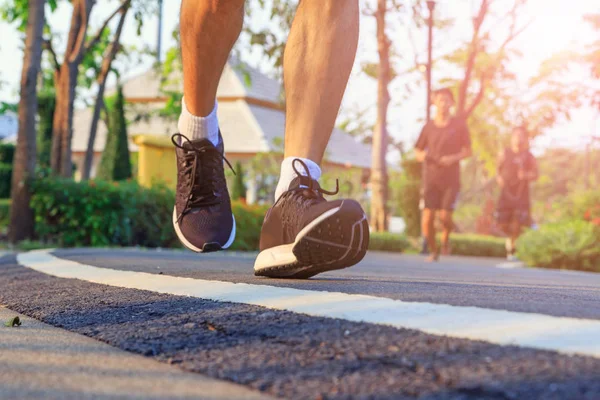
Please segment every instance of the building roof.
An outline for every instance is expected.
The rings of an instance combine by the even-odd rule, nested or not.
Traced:
[[[232,61],[227,64],[219,84],[217,95],[219,100],[218,109],[218,117],[227,153],[251,154],[279,150],[276,143],[278,138],[283,138],[285,126],[285,115],[281,106],[281,86],[277,81],[266,76],[255,69]],[[141,134],[170,135],[177,131],[176,121],[165,119],[155,114],[163,107],[164,96],[160,89],[160,78],[153,70],[123,82],[124,95],[129,103],[127,112],[129,121],[128,134],[132,136]],[[335,128],[326,153],[327,160],[336,164],[369,168],[371,164],[371,146],[356,141],[352,136]],[[76,110],[74,119],[73,152],[82,152],[86,150],[92,113],[91,109]],[[95,151],[100,152],[104,147],[106,139],[106,125],[100,122],[95,145]],[[129,150],[137,152],[137,146],[131,141]],[[135,119],[141,114],[148,117]]]
[[[217,97],[224,99],[245,97],[278,104],[282,101],[280,83],[276,80],[268,77],[256,69],[241,63],[232,58],[224,70],[218,88]],[[158,71],[153,69],[126,80],[123,84],[123,90],[125,98],[130,101],[148,101],[152,100],[159,101],[164,100],[164,95],[161,89],[161,80],[163,79]],[[181,82],[181,72],[175,71],[169,78],[169,82]],[[179,84],[166,84],[167,90],[180,90]],[[107,88],[106,97],[115,93],[115,87]]]

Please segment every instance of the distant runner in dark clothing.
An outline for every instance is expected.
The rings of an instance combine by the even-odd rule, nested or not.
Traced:
[[[498,183],[501,189],[501,193],[498,202],[496,216],[498,225],[508,237],[506,242],[507,258],[511,261],[516,260],[515,254],[516,250],[515,244],[522,231],[523,227],[531,226],[530,201],[530,182],[537,180],[538,176],[538,171],[536,159],[529,150],[529,141],[528,134],[525,128],[520,127],[514,129],[511,138],[511,146],[500,153],[498,167]]]
[[[454,103],[452,92],[447,88],[433,92],[432,104],[437,108],[434,119],[425,125],[415,146],[418,160],[425,163],[424,174],[424,208],[422,216],[422,225],[423,233],[427,239],[427,244],[431,254],[429,261],[438,261],[440,252],[436,242],[435,221],[436,211],[440,211],[439,216],[443,226],[442,241],[442,250],[444,254],[450,254],[449,239],[453,225],[452,216],[460,189],[460,161],[472,155],[471,142],[469,132],[465,122],[451,115],[450,110]]]

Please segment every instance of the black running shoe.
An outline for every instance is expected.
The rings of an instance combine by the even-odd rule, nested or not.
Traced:
[[[260,245],[260,252],[254,265],[255,275],[276,278],[290,278],[305,279],[323,272],[350,267],[361,261],[366,254],[369,242],[369,229],[366,216],[360,205],[354,200],[342,200],[328,201],[324,199],[323,194],[337,194],[338,190],[334,192],[328,192],[319,187],[318,182],[311,177],[307,167],[301,160],[295,159],[294,169],[298,175],[290,185],[289,190],[282,195],[266,215],[261,232]],[[302,176],[295,167],[299,163],[309,176]]]
[[[215,146],[207,139],[190,140],[182,134],[176,134],[171,137],[176,149],[178,176],[175,205],[173,213],[173,223],[176,234],[184,246],[195,252],[210,252],[228,248],[233,243],[236,232],[236,224],[232,213],[230,200],[224,172],[224,161],[231,166],[224,156],[223,141],[219,133],[219,145]]]

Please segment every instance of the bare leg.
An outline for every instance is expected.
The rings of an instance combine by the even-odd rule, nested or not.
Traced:
[[[307,158],[317,163],[321,162],[336,120],[342,99],[353,64],[357,48],[359,27],[359,13],[358,0],[302,0],[297,11],[289,37],[284,57],[284,82],[286,93],[286,111],[285,156]]]
[[[512,234],[511,229],[511,225],[510,221],[506,222],[499,223],[499,227],[502,232],[506,235],[506,242],[505,249],[506,247],[507,258],[511,259],[509,258],[513,255],[512,254],[513,245],[511,237]]]
[[[452,211],[442,210],[440,215],[443,228],[441,238],[441,242],[442,254],[446,255],[450,255],[449,241],[453,226]]]
[[[520,222],[515,218],[512,223],[511,229],[510,232],[511,247],[513,250],[516,249],[516,243],[521,233],[522,229]]]
[[[187,108],[194,116],[205,116],[211,113],[214,107],[219,80],[231,50],[241,32],[244,14],[244,0],[205,0],[201,1],[183,0],[181,7],[180,25],[184,80],[184,95]]]
[[[428,259],[428,261],[437,261],[439,258],[439,254],[437,246],[436,238],[435,225],[435,210],[428,209],[424,209],[422,219],[422,228],[423,234],[426,238],[429,249],[431,255]]]

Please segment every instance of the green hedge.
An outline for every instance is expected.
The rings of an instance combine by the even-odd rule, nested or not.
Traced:
[[[11,164],[0,163],[0,199],[5,199],[10,198],[11,191],[12,177],[12,173],[13,169]]]
[[[174,193],[165,187],[144,188],[133,182],[118,182],[90,181],[78,183],[71,180],[51,177],[43,177],[32,181],[32,207],[35,213],[36,227],[36,234],[40,240],[66,247],[93,246],[181,247],[172,227],[172,209],[174,202]],[[234,201],[233,208],[237,223],[237,237],[232,250],[258,250],[261,225],[266,211],[266,207],[248,206]]]
[[[393,173],[390,175],[391,207],[394,213],[402,217],[406,225],[406,234],[411,237],[421,237],[421,214],[419,205],[421,197],[422,163],[412,159],[406,159],[402,161],[402,173],[398,175]]]
[[[484,257],[506,257],[505,239],[492,236],[479,235],[475,234],[452,234],[450,240],[450,245],[453,255]]]
[[[519,240],[517,245],[518,257],[530,266],[561,269],[570,269],[600,272],[600,228],[590,222],[573,220],[565,222],[543,225],[537,231],[531,230],[526,232]]]
[[[0,199],[5,199],[10,198],[12,177],[13,163],[15,152],[15,146],[11,144],[0,143]]]
[[[248,205],[238,202],[233,202],[232,206],[236,221],[237,230],[236,231],[236,238],[230,249],[232,250],[245,251],[255,251],[259,249],[260,233],[264,217],[267,211],[268,207],[264,206],[256,206]]]
[[[2,228],[7,227],[9,223],[10,213],[10,206],[11,202],[10,199],[0,199],[0,230],[1,232]]]
[[[84,246],[136,245],[151,247],[173,247],[176,243],[171,223],[171,212],[174,198],[172,192],[162,187],[148,189],[141,187],[134,182],[114,183],[90,181],[81,184],[68,179],[45,177],[32,181],[32,198],[31,205],[35,215],[36,233],[41,240],[58,244],[65,247]]]
[[[108,113],[108,130],[105,147],[103,151],[97,174],[98,178],[109,181],[121,181],[132,178],[132,171],[130,157],[128,146],[127,122],[125,115],[125,101],[121,85],[117,83],[117,92],[114,99],[110,99],[106,102]]]
[[[79,183],[66,179],[51,177],[41,177],[32,181],[32,207],[35,213],[37,238],[44,242],[66,247],[87,246],[133,246],[156,247],[181,247],[171,225],[174,192],[161,186],[146,189],[133,182],[117,182],[90,181]],[[233,209],[237,225],[237,236],[231,250],[258,251],[261,227],[267,206],[248,206],[240,202],[233,202]],[[504,257],[504,239],[484,236],[455,234],[451,240],[454,255]],[[397,252],[413,250],[410,242],[405,235],[385,233],[371,233],[370,250]],[[0,222],[3,214],[8,218],[8,202],[0,202]]]
[[[405,235],[382,232],[383,233],[372,232],[370,238],[369,250],[377,251],[398,252],[404,252],[411,248],[411,244]]]
[[[13,162],[16,149],[15,145],[11,144],[4,143],[0,143],[0,163],[5,164],[11,164],[11,166]]]
[[[451,239],[452,255],[463,256],[492,257],[506,257],[505,244],[505,239],[489,236],[470,234],[452,234]],[[385,233],[371,233],[371,241],[369,249],[376,251],[400,252],[413,251],[415,252],[420,249],[415,248],[413,243],[404,235]]]

